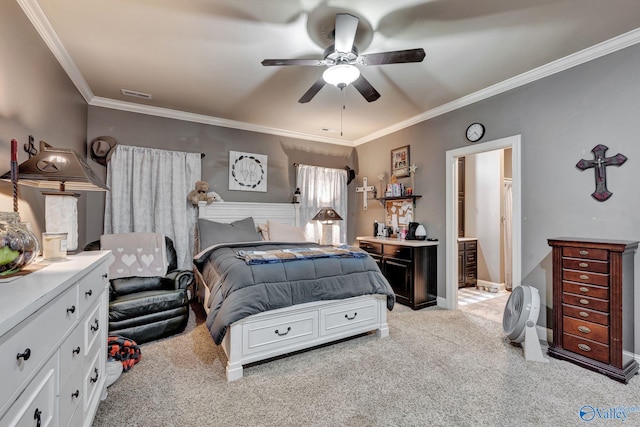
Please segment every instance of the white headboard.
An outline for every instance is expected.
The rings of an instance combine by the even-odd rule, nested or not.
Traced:
[[[228,223],[248,217],[253,217],[254,221],[256,225],[265,223],[269,220],[276,221],[280,223],[298,226],[300,225],[300,220],[299,213],[300,205],[292,203],[269,203],[247,202],[214,202],[208,205],[204,202],[199,202],[199,218],[201,218],[223,223]]]

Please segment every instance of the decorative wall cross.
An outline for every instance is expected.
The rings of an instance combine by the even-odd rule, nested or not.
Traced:
[[[374,186],[368,186],[368,181],[367,177],[363,177],[363,186],[361,187],[356,187],[356,192],[361,193],[363,193],[363,210],[367,210],[368,208],[368,192],[373,192],[374,190]]]
[[[605,201],[614,194],[607,190],[606,181],[606,166],[621,166],[627,159],[625,156],[619,153],[612,157],[605,157],[605,153],[608,149],[606,145],[599,144],[591,150],[594,155],[594,160],[580,160],[576,165],[576,167],[582,170],[590,168],[594,168],[595,172],[595,179],[596,187],[595,192],[591,194],[593,198],[601,202]]]

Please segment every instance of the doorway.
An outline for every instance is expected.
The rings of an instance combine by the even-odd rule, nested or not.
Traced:
[[[511,279],[514,286],[518,286],[521,278],[521,161],[520,135],[509,137],[484,143],[447,151],[446,156],[446,216],[447,220],[446,231],[447,246],[446,261],[446,290],[444,306],[449,309],[458,309],[458,246],[457,242],[459,226],[458,209],[459,202],[458,197],[458,158],[501,149],[511,148],[512,184],[511,261],[512,268]]]

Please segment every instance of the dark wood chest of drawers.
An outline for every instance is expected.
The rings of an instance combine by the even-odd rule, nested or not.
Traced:
[[[634,349],[634,256],[639,242],[612,240],[600,240],[573,238],[557,238],[547,240],[552,249],[553,277],[553,341],[548,350],[550,356],[569,361],[606,375],[618,381],[626,383],[638,372],[638,363],[633,359]]]
[[[475,287],[477,284],[477,239],[470,239],[458,242],[458,288],[465,287]]]
[[[374,258],[393,289],[398,303],[408,306],[415,310],[437,304],[437,243],[427,242],[408,241],[358,237],[359,247],[367,252]]]

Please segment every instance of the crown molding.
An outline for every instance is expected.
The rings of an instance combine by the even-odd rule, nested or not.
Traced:
[[[598,44],[526,72],[514,77],[440,106],[388,127],[384,128],[369,135],[353,141],[354,147],[363,144],[419,123],[480,101],[505,92],[568,69],[636,44],[640,42],[640,28],[639,28]]]
[[[329,138],[287,130],[263,126],[237,121],[219,118],[215,117],[159,107],[151,106],[94,96],[88,105],[131,112],[180,120],[236,129],[281,136],[300,139],[311,140],[318,142],[323,142],[340,145],[353,146],[352,142],[348,140],[342,140],[335,138]]]
[[[634,30],[544,65],[445,104],[353,141],[292,131],[186,112],[110,99],[95,96],[84,78],[64,47],[37,1],[38,0],[16,0],[58,61],[89,105],[97,106],[150,115],[237,129],[300,139],[350,146],[357,146],[377,139],[419,123],[480,101],[598,58],[636,44],[640,42],[640,28]]]
[[[36,0],[16,0],[44,41],[85,100],[88,102],[95,96],[92,91],[60,40],[40,6]]]

